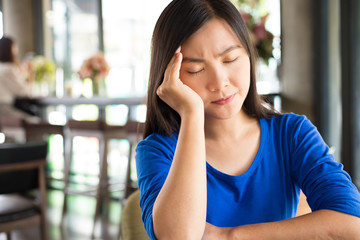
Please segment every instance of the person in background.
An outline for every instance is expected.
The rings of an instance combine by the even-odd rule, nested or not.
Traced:
[[[168,5],[159,18],[153,33],[150,75],[147,99],[147,113],[143,140],[136,147],[136,162],[139,188],[141,195],[142,216],[146,230],[151,239],[342,239],[360,239],[360,194],[341,164],[336,161],[314,125],[306,117],[291,113],[278,113],[264,103],[256,91],[256,55],[244,22],[239,12],[229,0],[174,0]],[[300,189],[304,192],[312,212],[296,218]]]
[[[0,116],[20,118],[31,118],[31,116],[17,109],[13,106],[15,98],[18,97],[30,97],[30,88],[29,84],[26,80],[25,76],[22,71],[19,63],[17,59],[18,52],[18,48],[15,42],[12,38],[4,36],[0,40]]]

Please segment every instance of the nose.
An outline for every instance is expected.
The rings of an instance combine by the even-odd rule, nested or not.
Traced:
[[[214,67],[209,73],[207,88],[212,92],[220,91],[221,90],[229,86],[229,77],[225,69],[224,69],[220,66],[216,66],[218,67]]]

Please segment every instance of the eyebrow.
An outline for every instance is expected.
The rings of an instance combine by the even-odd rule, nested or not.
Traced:
[[[183,62],[189,62],[200,63],[204,62],[204,59],[198,58],[184,57],[182,61]],[[235,49],[241,48],[241,47],[237,45],[233,45],[229,47],[222,52],[217,55],[219,57],[220,57],[228,53],[229,52],[233,51]]]

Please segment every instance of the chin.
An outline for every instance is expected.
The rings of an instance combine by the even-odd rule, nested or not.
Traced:
[[[205,118],[209,119],[224,120],[233,119],[231,118],[237,117],[241,115],[241,108],[237,110],[234,109],[230,111],[223,111],[209,112],[205,112]]]

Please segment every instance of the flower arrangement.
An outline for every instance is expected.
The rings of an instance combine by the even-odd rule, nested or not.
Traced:
[[[108,64],[105,58],[103,53],[100,52],[95,55],[87,59],[85,59],[81,66],[80,70],[78,72],[79,77],[82,79],[89,78],[96,82],[97,81],[105,79],[105,78],[108,74],[110,69]]]
[[[33,96],[46,96],[50,95],[55,94],[56,86],[56,64],[52,61],[43,56],[38,55],[34,57],[32,53],[28,53],[30,54],[26,58],[26,60],[22,62],[21,66],[22,74],[27,80],[31,87]]]
[[[264,8],[264,3],[260,0],[238,0],[238,5],[243,19],[246,24],[249,31],[251,40],[256,48],[260,58],[268,65],[269,59],[273,57],[273,43],[274,35],[265,28],[265,24],[268,16],[268,14]]]
[[[84,60],[78,72],[79,77],[83,80],[84,91],[83,95],[91,97],[91,94],[85,90],[87,85],[87,82],[91,82],[92,90],[92,95],[104,95],[105,93],[105,79],[108,74],[110,69],[108,64],[102,52],[100,52],[89,58]]]
[[[256,22],[251,14],[242,14],[242,16],[249,30],[250,36],[250,37],[256,48],[258,52],[259,57],[263,59],[266,64],[268,65],[269,59],[273,57],[273,44],[272,46],[274,35],[271,33],[265,29],[265,25],[266,19],[268,15],[262,16],[258,22]]]
[[[48,59],[43,56],[36,56],[28,60],[26,60],[23,64],[23,69],[25,69],[27,78],[29,78],[31,83],[33,81],[41,83],[42,82],[54,83],[55,82],[56,74],[56,67],[55,63],[51,60]]]
[[[46,81],[53,82],[55,81],[56,71],[56,66],[54,62],[42,56],[37,56],[32,60],[31,64],[33,71],[34,69],[35,76],[34,74],[34,79],[37,81]]]

